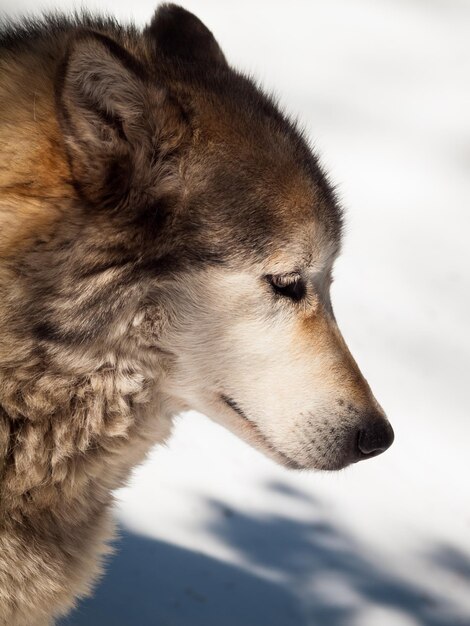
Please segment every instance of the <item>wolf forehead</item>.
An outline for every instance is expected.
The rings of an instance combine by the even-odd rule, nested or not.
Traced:
[[[166,83],[188,103],[194,131],[192,154],[194,158],[189,157],[186,171],[190,185],[187,201],[189,209],[203,214],[205,223],[215,220],[219,228],[221,223],[226,224],[230,238],[236,231],[239,245],[244,242],[262,251],[275,245],[286,244],[289,239],[304,238],[306,245],[320,233],[339,248],[342,225],[342,212],[326,175],[309,145],[304,132],[279,106],[275,98],[263,91],[254,79],[230,67],[211,34],[213,45],[206,54],[213,54],[213,63],[209,69],[202,61],[174,65],[174,56],[165,49],[163,71]],[[191,57],[191,41],[185,40],[185,59]],[[156,31],[158,58],[162,59],[161,44]],[[185,36],[180,33],[177,50]],[[172,51],[175,44],[168,44]]]
[[[68,18],[53,17],[5,29],[0,35],[0,51],[3,55],[25,57],[27,66],[28,48],[42,51],[41,72],[52,56],[66,60],[77,38],[90,38],[90,55],[101,54],[100,45],[104,47],[111,73],[121,64],[125,73],[136,78],[135,86],[151,84],[164,89],[167,97],[178,109],[179,115],[167,115],[167,125],[184,126],[182,145],[171,154],[171,162],[178,162],[178,188],[171,191],[171,200],[148,201],[151,210],[159,211],[163,217],[152,222],[165,231],[187,227],[194,231],[194,246],[205,239],[200,232],[217,228],[221,248],[227,252],[253,248],[265,252],[290,239],[304,239],[306,246],[319,232],[338,248],[341,233],[342,215],[331,186],[303,134],[270,96],[265,94],[251,78],[231,68],[211,32],[194,16],[174,5],[163,5],[157,11],[150,25],[143,30],[119,26],[112,20],[84,15]],[[102,188],[105,184],[112,185],[114,194],[125,188],[130,158],[125,154],[118,157],[112,155],[112,164],[94,184]],[[79,196],[76,204],[87,204],[87,194],[82,194],[89,171],[96,169],[96,155],[91,153],[85,168],[82,163],[73,173],[74,184]],[[54,69],[56,95],[63,86],[64,62]],[[110,114],[111,105],[107,101],[100,111],[101,118],[112,125],[119,118]],[[55,151],[63,139],[59,132],[50,143]],[[166,218],[174,205],[178,206],[178,220]],[[78,128],[73,111],[66,111],[70,123]],[[161,115],[159,107],[152,107],[152,117]],[[167,135],[178,135],[178,131],[166,128]],[[148,226],[147,220],[136,220],[135,224]],[[127,211],[133,211],[132,202],[127,202]],[[136,102],[129,102],[128,109],[136,106]],[[235,232],[238,246],[232,245]],[[144,170],[146,165],[139,162],[139,169]]]
[[[193,98],[200,133],[194,148],[195,161],[188,160],[188,179],[201,182],[193,185],[187,199],[189,209],[204,212],[206,222],[216,221],[218,225],[225,224],[232,237],[235,231],[240,243],[255,244],[259,250],[304,239],[306,247],[320,233],[339,248],[342,223],[342,214],[332,189],[316,158],[298,128],[278,108],[273,100],[267,96],[250,80],[231,70],[218,77],[217,91],[195,92]]]

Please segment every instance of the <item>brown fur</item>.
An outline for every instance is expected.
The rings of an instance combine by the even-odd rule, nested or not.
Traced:
[[[253,83],[230,68],[211,33],[192,15],[172,5],[163,7],[145,31],[86,16],[70,20],[55,17],[5,30],[0,36],[0,560],[0,624],[7,626],[40,626],[69,611],[77,598],[89,593],[112,535],[110,512],[112,491],[124,483],[132,467],[143,460],[150,447],[170,436],[172,416],[188,406],[206,409],[192,398],[198,367],[185,371],[187,342],[197,344],[200,333],[212,333],[211,317],[204,317],[204,288],[217,312],[216,286],[205,277],[245,272],[254,267],[263,276],[258,289],[265,299],[273,298],[269,275],[311,266],[322,250],[328,249],[325,268],[339,249],[341,215],[329,185],[299,131]],[[342,414],[344,446],[339,450],[317,444],[318,467],[340,467],[350,462],[360,415],[372,412],[376,423],[384,417],[337,330],[328,297],[329,274],[307,297],[294,334],[300,342],[325,356],[326,388],[343,388],[338,405],[351,404]],[[250,423],[236,402],[227,403],[238,412],[236,431],[285,464],[300,468],[312,447],[281,451]],[[248,299],[235,291],[223,300],[242,310]],[[192,329],[190,321],[199,315],[200,327]]]

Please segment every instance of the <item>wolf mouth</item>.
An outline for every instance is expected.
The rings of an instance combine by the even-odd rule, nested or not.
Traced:
[[[245,413],[237,402],[230,397],[222,393],[220,396],[224,403],[228,406],[242,418],[256,434],[261,439],[263,443],[270,451],[274,455],[281,458],[285,466],[286,466],[292,469],[303,469],[303,467],[275,447],[264,435],[259,428]]]
[[[253,425],[254,425],[245,414],[238,404],[231,398],[221,393],[221,397],[223,401],[243,418],[249,422]]]

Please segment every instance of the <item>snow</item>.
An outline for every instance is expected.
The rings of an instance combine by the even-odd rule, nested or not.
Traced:
[[[147,463],[136,471],[129,487],[119,492],[116,513],[123,535],[97,593],[62,624],[69,626],[233,626],[470,626],[470,426],[467,396],[470,368],[470,302],[468,229],[470,225],[470,3],[463,0],[336,0],[283,2],[190,0],[182,3],[201,17],[214,31],[231,62],[257,76],[307,128],[347,208],[347,229],[343,254],[337,265],[333,296],[336,314],[350,347],[395,428],[396,442],[387,454],[335,474],[289,472],[271,462],[204,417],[191,412],[179,419],[169,447],[156,449]],[[150,0],[89,2],[85,3],[144,23],[155,8]],[[41,8],[29,0],[3,0],[3,12],[10,15]]]

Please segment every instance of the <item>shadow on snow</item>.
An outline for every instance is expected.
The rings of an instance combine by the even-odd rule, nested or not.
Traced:
[[[107,573],[92,598],[83,601],[71,616],[61,622],[61,626],[240,626],[347,626],[359,619],[361,607],[372,606],[388,609],[419,626],[453,626],[469,624],[469,616],[459,617],[445,600],[431,596],[425,589],[387,572],[386,564],[373,563],[353,538],[323,519],[321,503],[284,485],[270,484],[270,490],[288,501],[303,499],[312,511],[312,520],[307,522],[281,517],[256,517],[232,510],[218,502],[208,501],[213,514],[208,529],[209,533],[238,553],[244,567],[238,567],[197,552],[123,531]],[[470,584],[470,559],[451,547],[437,546],[429,556],[430,565],[454,576],[459,584]]]

